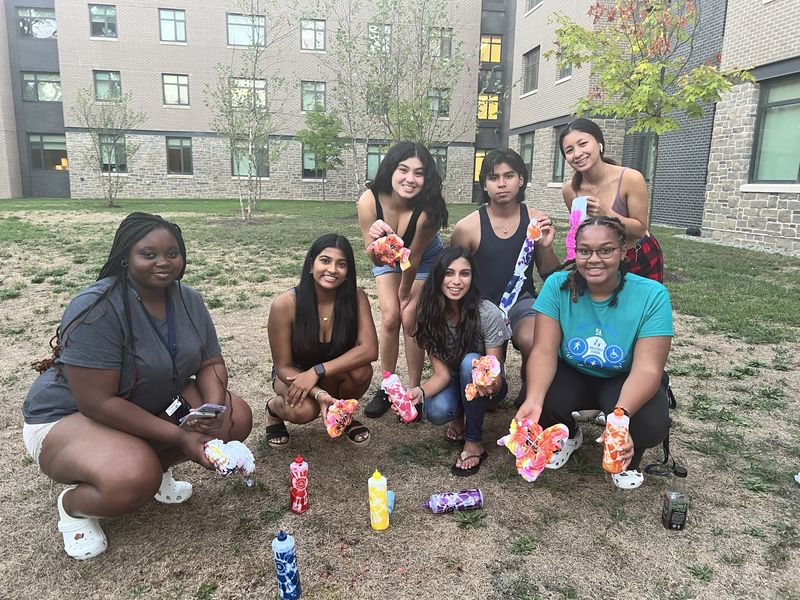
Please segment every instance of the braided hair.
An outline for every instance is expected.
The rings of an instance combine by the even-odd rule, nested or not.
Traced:
[[[583,295],[587,288],[587,283],[584,277],[577,271],[575,258],[566,262],[557,270],[570,272],[560,289],[570,291],[572,303],[577,303],[578,297]],[[624,248],[627,234],[624,226],[618,218],[605,216],[587,217],[579,226],[575,236],[576,242],[585,228],[591,226],[603,226],[612,230],[619,239],[620,246]],[[609,306],[616,306],[618,296],[625,283],[625,276],[630,268],[627,260],[624,256],[619,265],[619,281],[612,293]]]
[[[183,261],[183,266],[177,278],[182,278],[186,265],[186,250],[180,227],[167,221],[160,216],[146,213],[136,212],[127,216],[120,224],[116,232],[108,258],[99,271],[97,281],[108,278],[115,279],[93,302],[63,327],[59,326],[50,342],[52,356],[32,364],[34,369],[41,373],[55,366],[57,378],[61,375],[60,368],[56,361],[64,348],[68,345],[70,333],[87,320],[89,314],[102,303],[102,315],[107,309],[109,297],[115,288],[122,288],[121,294],[128,331],[125,341],[125,349],[133,358],[133,374],[131,385],[125,390],[120,392],[120,397],[127,397],[135,387],[137,379],[135,358],[136,354],[129,298],[126,292],[128,257],[131,249],[137,242],[156,229],[165,229],[176,238]]]

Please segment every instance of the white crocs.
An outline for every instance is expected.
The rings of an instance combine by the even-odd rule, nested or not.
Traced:
[[[58,529],[63,534],[64,548],[67,554],[74,559],[81,560],[92,558],[102,553],[107,549],[108,543],[105,535],[99,524],[99,518],[85,518],[73,517],[67,514],[63,507],[62,500],[63,496],[75,486],[65,489],[58,497],[57,504],[59,515]]]
[[[627,470],[617,474],[612,474],[612,480],[615,486],[621,489],[636,489],[643,483],[644,479],[642,472],[635,470]]]
[[[162,474],[162,481],[158,491],[153,498],[161,503],[170,504],[177,504],[186,501],[192,494],[192,487],[191,483],[184,481],[176,481],[173,477],[171,468]]]
[[[570,438],[563,440],[561,449],[554,452],[550,461],[545,468],[558,469],[564,466],[573,452],[581,446],[583,442],[583,436],[582,431],[579,427],[574,438]]]

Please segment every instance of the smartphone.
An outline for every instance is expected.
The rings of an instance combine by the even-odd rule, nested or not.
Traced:
[[[182,427],[187,427],[194,419],[200,419],[213,418],[225,412],[226,408],[225,406],[214,404],[205,404],[194,410],[187,415],[180,419],[179,424]]]

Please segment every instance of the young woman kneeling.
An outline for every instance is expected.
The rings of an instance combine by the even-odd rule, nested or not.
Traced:
[[[564,264],[567,271],[549,275],[533,307],[537,311],[533,351],[527,367],[528,380],[526,398],[515,418],[529,418],[544,428],[560,422],[570,427],[570,437],[555,454],[548,468],[560,468],[582,443],[582,433],[570,414],[574,411],[596,408],[607,414],[620,406],[630,417],[630,430],[623,449],[624,472],[612,476],[614,484],[623,489],[637,488],[644,480],[639,468],[644,449],[658,445],[667,435],[669,429],[668,400],[661,382],[673,335],[672,311],[667,289],[658,282],[628,273],[625,257],[626,232],[618,218],[602,216],[585,219],[576,232],[576,260]]]
[[[486,410],[498,404],[507,394],[507,386],[502,368],[504,344],[510,338],[500,309],[489,300],[482,299],[475,284],[475,262],[473,256],[462,246],[446,248],[435,264],[422,290],[417,315],[415,338],[420,347],[428,353],[432,367],[432,376],[421,385],[410,390],[414,403],[424,400],[424,410],[428,420],[437,425],[448,424],[445,434],[446,440],[458,445],[463,444],[463,449],[452,468],[452,473],[457,476],[475,475],[488,455],[483,446],[483,423]],[[472,361],[483,355],[494,355],[501,365],[501,372],[492,385],[477,387],[477,397],[468,401],[465,394],[466,385],[472,383]]]
[[[313,242],[306,256],[298,285],[276,298],[269,313],[268,332],[273,362],[273,387],[278,396],[267,402],[266,436],[270,447],[283,447],[290,441],[285,421],[301,424],[314,420],[338,399],[358,399],[368,390],[373,374],[371,363],[377,359],[377,336],[368,299],[365,293],[356,283],[356,270],[352,246],[345,237],[332,233],[324,235]],[[354,419],[345,431],[347,439],[357,445],[366,445],[369,440],[368,428]]]

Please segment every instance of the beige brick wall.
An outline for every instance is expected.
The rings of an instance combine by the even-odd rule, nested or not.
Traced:
[[[8,44],[8,24],[6,20],[5,3],[1,3],[0,8],[0,198],[13,198],[22,196],[16,122],[12,94]]]
[[[722,64],[723,68],[757,66],[797,56],[800,52],[800,0],[772,0],[766,3],[762,0],[728,0],[725,30],[722,55]]]

